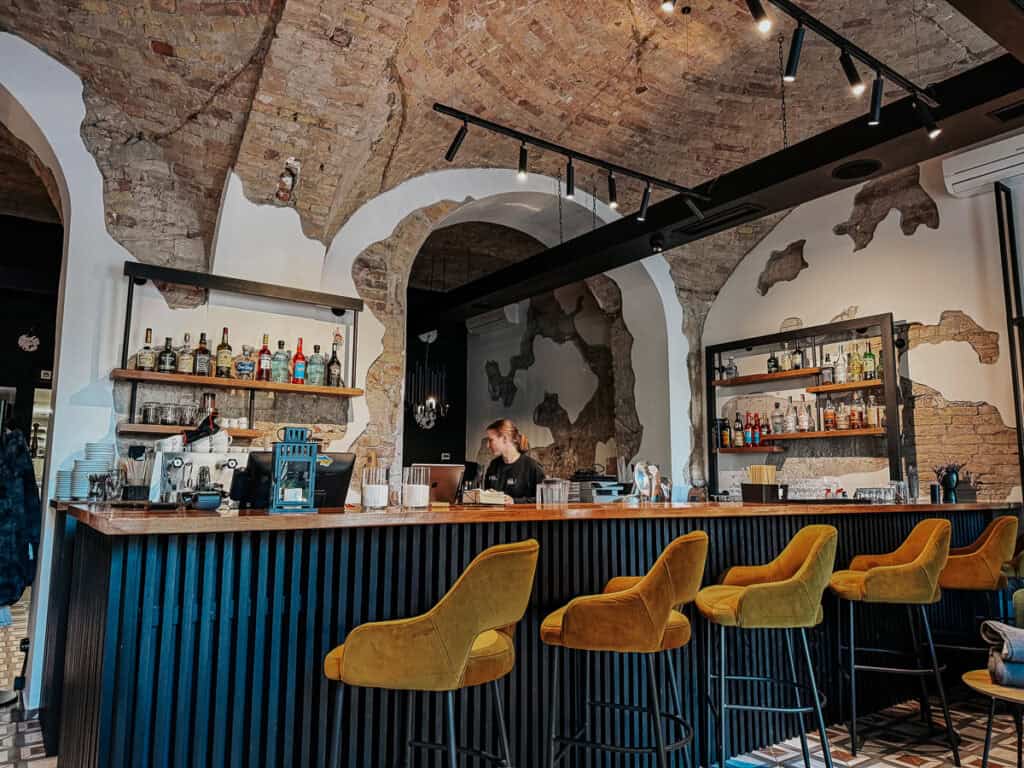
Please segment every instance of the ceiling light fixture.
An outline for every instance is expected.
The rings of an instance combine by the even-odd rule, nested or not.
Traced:
[[[760,0],[746,0],[746,3],[759,31],[763,33],[768,33],[772,27],[772,22],[766,13]]]
[[[859,97],[866,91],[866,86],[861,78],[854,62],[848,51],[843,50],[840,55],[840,64],[849,83],[851,91],[853,95]]]
[[[526,144],[522,142],[519,152],[518,170],[517,174],[518,180],[526,180],[528,176],[528,157]]]
[[[664,251],[665,246],[664,237],[660,232],[657,232],[652,235],[650,242],[652,253],[660,253]]]
[[[933,140],[941,136],[942,130],[937,124],[931,111],[928,106],[919,100],[915,100],[915,107],[921,122],[926,131],[928,138]]]
[[[884,80],[881,73],[876,73],[872,88],[870,117],[869,115],[868,126],[878,126],[881,122],[881,113],[884,85]]]
[[[612,172],[608,172],[608,187],[609,207],[614,210],[618,210],[619,204],[617,198],[617,193],[615,177]]]
[[[783,80],[789,83],[795,82],[799,65],[803,42],[805,34],[805,28],[801,22],[793,33]]]
[[[445,155],[445,160],[450,163],[454,160],[467,134],[468,130],[467,121],[464,120],[447,151]]]
[[[672,13],[675,9],[675,0],[664,0],[661,4],[661,9],[666,13]]]
[[[646,220],[651,194],[651,184],[648,182],[645,186],[642,196],[641,205],[637,217],[637,221],[642,222]]]
[[[575,189],[574,168],[572,158],[570,157],[567,162],[566,175],[566,190],[565,197],[568,199],[574,199],[575,195]]]

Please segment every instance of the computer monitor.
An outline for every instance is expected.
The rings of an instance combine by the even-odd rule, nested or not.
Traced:
[[[465,472],[465,466],[461,464],[413,464],[414,467],[424,467],[428,469],[431,503],[439,502],[453,504],[459,499],[463,477]]]
[[[269,507],[273,472],[273,453],[269,451],[250,452],[245,470],[235,470],[229,497],[239,502],[241,508],[265,509]],[[320,453],[332,460],[329,465],[317,464],[314,494],[314,507],[344,507],[355,461],[355,453]]]

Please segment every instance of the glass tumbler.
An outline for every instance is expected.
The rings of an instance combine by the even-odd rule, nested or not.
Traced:
[[[426,509],[430,503],[429,468],[420,466],[404,467],[402,490],[403,506],[408,509]]]
[[[568,497],[570,484],[569,481],[555,478],[549,478],[542,481],[537,487],[537,503],[544,504],[559,505],[563,506],[568,504]]]
[[[383,466],[365,467],[362,473],[362,486],[361,495],[362,507],[364,511],[378,511],[385,510],[389,503],[389,467]]]

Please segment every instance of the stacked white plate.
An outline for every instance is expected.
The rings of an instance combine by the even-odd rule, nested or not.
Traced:
[[[114,459],[115,448],[113,443],[85,443],[85,460],[106,460],[112,467]]]
[[[71,498],[72,484],[72,470],[57,470],[55,490],[56,498],[62,500]]]
[[[104,474],[112,470],[114,461],[114,444],[102,443],[85,443],[85,459],[76,459],[72,470],[71,485],[71,498],[82,499],[87,497],[89,492],[89,479],[90,475]]]

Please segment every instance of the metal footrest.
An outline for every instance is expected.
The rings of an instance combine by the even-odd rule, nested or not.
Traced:
[[[556,736],[554,741],[563,747],[556,755],[555,762],[559,761],[573,748],[580,748],[607,751],[619,754],[657,755],[657,747],[644,745],[632,747],[609,743],[592,741],[582,738],[587,729],[585,725],[572,736]],[[682,749],[691,743],[694,737],[694,728],[679,715],[667,712],[661,712],[661,718],[672,723],[681,730],[681,737],[665,746],[665,752],[673,752]],[[584,703],[588,708],[617,710],[635,714],[650,715],[650,710],[643,706],[604,701],[588,701]]]
[[[498,766],[507,766],[508,762],[504,758],[489,752],[472,748],[459,746],[455,750],[460,754],[464,754],[479,759],[486,760]],[[447,752],[447,746],[439,743],[414,740],[408,743],[413,748]]]
[[[804,692],[810,696],[817,695],[822,709],[826,706],[828,700],[823,691],[802,683],[781,678],[776,678],[768,676],[726,675],[724,680],[732,681],[764,683],[784,686]],[[816,708],[812,705],[797,707],[776,707],[764,705],[744,705],[727,703],[725,708],[738,710],[776,712],[790,714],[812,713]],[[714,673],[710,673],[710,680],[718,680],[720,676]],[[712,706],[717,714],[717,705]]]

